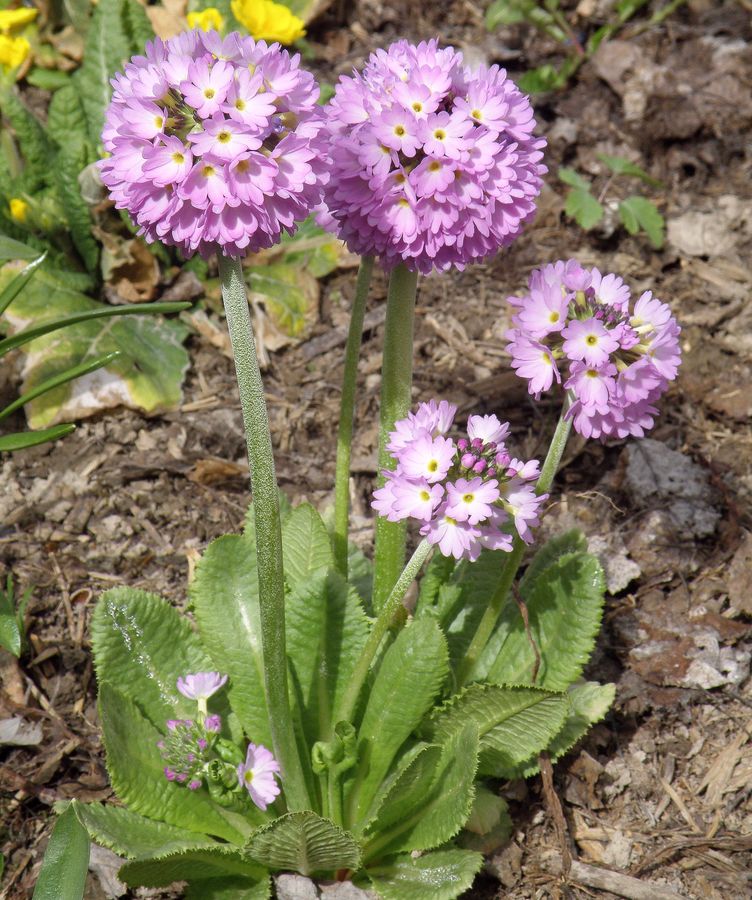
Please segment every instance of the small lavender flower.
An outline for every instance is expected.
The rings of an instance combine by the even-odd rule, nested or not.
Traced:
[[[157,746],[165,763],[164,772],[166,779],[183,785],[187,782],[189,787],[194,790],[201,786],[205,767],[209,760],[211,745],[204,727],[198,722],[191,720],[167,720],[168,734],[157,742]]]
[[[114,91],[102,137],[108,156],[100,162],[102,178],[118,208],[127,210],[148,242],[159,240],[179,247],[188,256],[198,251],[204,257],[218,250],[234,258],[276,244],[283,230],[291,233],[319,201],[329,162],[321,129],[322,116],[316,105],[319,91],[312,76],[299,68],[300,56],[291,56],[279,46],[232,33],[223,39],[216,31],[192,30],[164,42],[158,38],[146,45],[145,56],[135,56],[113,80]]]
[[[401,263],[418,272],[442,271],[487,257],[512,242],[532,215],[546,169],[541,162],[545,141],[533,136],[535,121],[529,101],[498,66],[481,67],[475,72],[464,66],[461,54],[451,48],[440,49],[435,40],[413,46],[402,40],[369,56],[363,73],[341,78],[326,112],[333,167],[320,220],[323,226],[334,220],[343,239],[355,253],[380,256],[387,269]]]
[[[200,672],[178,677],[177,682],[178,691],[186,697],[197,701],[206,700],[222,688],[229,677],[216,672]]]
[[[470,416],[467,427],[468,436],[455,441],[445,436],[452,423],[457,408],[447,403],[431,401],[395,424],[387,448],[397,465],[393,472],[384,472],[385,484],[375,491],[372,505],[381,515],[394,522],[412,518],[421,522],[420,533],[444,555],[475,560],[483,548],[512,550],[512,528],[528,543],[532,540],[531,528],[539,523],[539,508],[548,495],[536,495],[533,483],[540,473],[537,460],[523,462],[509,457],[504,442],[510,427],[495,416]]]
[[[245,762],[238,765],[237,770],[239,784],[247,789],[253,803],[263,811],[280,794],[280,788],[275,779],[275,774],[279,774],[281,768],[273,755],[265,746],[249,743]]]
[[[680,329],[668,306],[647,291],[640,296],[630,313],[630,290],[617,274],[602,275],[598,269],[584,269],[574,260],[555,262],[532,272],[527,296],[507,298],[517,311],[513,319],[514,328],[507,332],[513,368],[528,381],[529,392],[537,397],[558,382],[574,397],[569,411],[575,429],[584,436],[605,439],[612,437],[641,436],[652,427],[657,410],[654,405],[676,376],[681,359]]]

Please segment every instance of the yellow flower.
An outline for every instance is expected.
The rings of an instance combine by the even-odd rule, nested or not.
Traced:
[[[28,205],[22,198],[11,198],[9,205],[9,212],[12,219],[18,223],[22,223],[26,221]]]
[[[24,37],[12,38],[0,33],[0,66],[6,69],[14,69],[19,67],[26,59],[31,51],[31,47],[28,41]]]
[[[12,29],[21,27],[31,22],[36,18],[38,11],[36,8],[23,8],[14,10],[0,10],[0,33],[8,35]]]
[[[305,34],[304,22],[292,13],[289,8],[272,0],[232,0],[231,6],[233,14],[238,21],[246,27],[251,35],[257,40],[278,41],[283,44],[290,44]]]
[[[195,12],[189,12],[187,15],[187,21],[190,29],[198,28],[205,31],[213,30],[220,31],[224,28],[225,21],[219,10],[213,7],[208,7],[203,10]]]

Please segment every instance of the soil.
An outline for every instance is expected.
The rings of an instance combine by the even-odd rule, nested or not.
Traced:
[[[468,898],[624,897],[747,898],[752,891],[752,515],[752,268],[752,35],[749,0],[690,0],[659,24],[647,24],[659,4],[650,4],[561,90],[535,99],[550,171],[535,223],[508,251],[465,272],[422,278],[418,302],[414,398],[446,397],[459,404],[461,414],[493,411],[512,422],[515,444],[529,456],[541,452],[558,413],[554,404],[533,404],[508,365],[503,338],[508,319],[505,297],[522,289],[532,266],[568,256],[624,275],[636,291],[653,289],[681,321],[684,364],[648,442],[572,443],[547,515],[547,530],[579,524],[606,563],[610,588],[604,625],[588,677],[617,683],[616,703],[604,722],[554,768],[554,786],[564,814],[559,823],[538,779],[504,786],[516,821],[512,841],[493,856]],[[231,361],[205,337],[194,334],[183,406],[150,420],[125,409],[87,420],[63,442],[2,458],[0,576],[11,570],[22,588],[35,586],[27,620],[32,650],[21,662],[1,654],[0,718],[18,716],[41,729],[41,741],[0,751],[1,849],[7,862],[2,897],[30,898],[50,829],[52,804],[64,798],[110,798],[97,720],[87,625],[98,594],[115,584],[145,588],[182,605],[192,564],[210,539],[240,529],[249,498],[239,407]],[[266,382],[281,486],[294,502],[306,498],[323,510],[330,504],[342,349],[330,336],[344,333],[355,276],[350,268],[325,279],[317,322],[307,340],[269,355]],[[482,4],[461,0],[419,4],[392,0],[333,4],[308,31],[316,73],[332,82],[394,39],[439,36],[477,60],[501,63],[513,77],[531,66],[560,59],[559,47],[524,25],[485,31]],[[561,164],[606,184],[599,153],[629,157],[661,184],[638,189],[656,201],[668,223],[668,241],[656,252],[643,234],[630,236],[614,221],[587,233],[563,216],[565,186],[554,177]],[[368,498],[375,472],[376,425],[382,331],[377,313],[365,339],[360,371],[353,487],[355,538],[367,549],[372,534]],[[577,30],[588,34],[613,4],[607,0],[563,4]],[[106,857],[88,883],[88,897],[105,897]],[[608,185],[605,202],[611,207],[635,185],[620,180]],[[385,279],[378,275],[371,295],[372,311],[385,303]],[[576,860],[568,878],[558,874],[568,853]],[[14,373],[6,372],[5,394],[17,390]]]

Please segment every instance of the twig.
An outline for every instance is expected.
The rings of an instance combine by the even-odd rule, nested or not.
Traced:
[[[553,821],[561,853],[562,863],[562,876],[567,879],[573,864],[569,843],[568,831],[561,804],[553,782],[553,768],[548,754],[544,752],[539,757],[539,762],[542,780],[543,794],[546,806]]]
[[[527,638],[533,652],[535,659],[531,675],[531,683],[535,684],[538,675],[541,662],[541,656],[535,640],[530,629],[528,610],[524,601],[521,596],[517,585],[515,584],[513,588],[514,597],[519,609],[523,622]]]
[[[606,891],[629,900],[684,900],[681,894],[652,881],[643,881],[617,871],[589,865],[576,861],[571,861],[568,877],[565,873],[565,866],[561,860],[551,860],[547,867],[553,874],[561,874],[573,881],[590,888]]]

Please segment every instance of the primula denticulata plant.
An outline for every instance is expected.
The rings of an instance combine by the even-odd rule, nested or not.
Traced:
[[[508,298],[515,314],[507,339],[513,366],[535,397],[559,389],[564,407],[544,461],[518,458],[507,424],[492,413],[457,422],[457,407],[442,399],[411,407],[414,304],[418,274],[464,267],[509,245],[533,216],[545,169],[530,102],[497,66],[470,71],[454,49],[401,41],[370,56],[363,72],[341,79],[327,108],[317,107],[317,84],[280,45],[195,30],[151,45],[116,77],[104,134],[103,181],[147,237],[207,256],[217,252],[247,438],[253,501],[243,534],[222,536],[207,547],[189,587],[190,619],[160,597],[119,587],[101,597],[92,620],[92,639],[107,767],[120,805],[70,803],[57,825],[36,892],[43,898],[66,864],[68,887],[84,876],[90,838],[127,858],[119,877],[132,887],[188,882],[187,897],[206,899],[269,897],[272,872],[293,871],[323,879],[351,880],[388,900],[450,900],[470,887],[486,853],[505,842],[511,828],[499,781],[529,776],[570,749],[610,707],[614,687],[581,680],[601,621],[605,579],[582,534],[569,531],[536,548],[536,533],[571,427],[589,439],[640,436],[653,425],[657,400],[677,373],[679,329],[667,306],[646,292],[633,304],[623,279],[568,260],[545,265],[531,273],[527,294]],[[312,210],[362,258],[346,352],[332,528],[307,504],[291,509],[280,497],[241,264],[244,253],[273,245]],[[377,516],[374,565],[348,541],[348,485],[357,361],[370,274],[376,258],[390,272],[381,389],[379,481],[372,497]],[[420,586],[409,612],[403,601],[416,578]],[[406,563],[408,521],[413,552]]]

